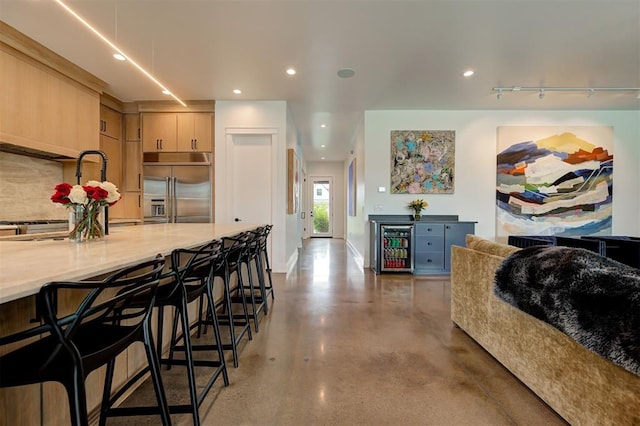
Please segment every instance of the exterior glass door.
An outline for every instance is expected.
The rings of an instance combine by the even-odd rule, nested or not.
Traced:
[[[325,177],[314,177],[312,180],[312,196],[310,197],[312,201],[312,211],[311,215],[312,223],[312,237],[332,237],[332,179]]]

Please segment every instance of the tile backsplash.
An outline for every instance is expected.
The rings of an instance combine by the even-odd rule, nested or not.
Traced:
[[[46,160],[4,152],[0,152],[0,221],[50,220],[55,219],[68,219],[68,211],[64,206],[51,202],[50,198],[54,191],[54,186],[63,181],[63,168],[61,163],[54,161]]]

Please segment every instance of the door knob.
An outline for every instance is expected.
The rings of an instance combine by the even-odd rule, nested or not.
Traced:
[[[236,222],[238,222],[242,220],[236,217],[234,220]]]

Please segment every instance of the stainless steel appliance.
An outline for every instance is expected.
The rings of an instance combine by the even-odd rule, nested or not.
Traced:
[[[413,225],[380,225],[380,245],[381,259],[380,270],[385,272],[389,271],[404,272],[412,272],[414,268],[413,262],[414,230]]]
[[[160,222],[173,223],[200,222],[211,222],[212,210],[212,188],[211,184],[212,168],[209,153],[145,153],[143,166],[144,210],[144,219],[146,223]]]

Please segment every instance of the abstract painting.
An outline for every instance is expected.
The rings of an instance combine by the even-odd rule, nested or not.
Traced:
[[[402,194],[420,194],[424,193],[435,194],[454,193],[455,132],[450,130],[393,130],[391,134],[391,193]]]
[[[356,216],[356,167],[356,159],[353,159],[351,163],[349,164],[348,169],[347,197],[347,204],[348,216]]]
[[[299,173],[298,158],[294,149],[288,149],[287,158],[287,214],[293,214],[299,212],[300,206],[300,190]]]
[[[599,235],[610,235],[612,219],[613,169],[613,128],[605,126],[543,127],[510,127],[498,127],[497,135],[496,230],[497,237],[505,237],[509,235],[556,235],[560,236]]]

